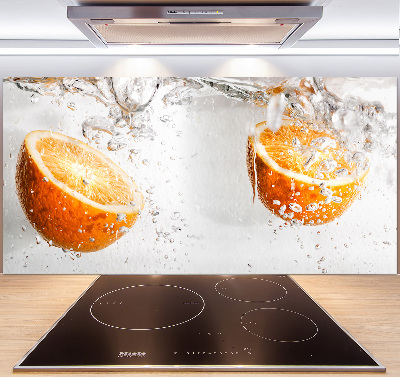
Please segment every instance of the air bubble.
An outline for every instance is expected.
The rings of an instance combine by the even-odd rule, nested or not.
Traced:
[[[318,209],[318,207],[319,207],[317,203],[311,203],[306,206],[306,211],[310,211],[312,212]]]
[[[110,139],[107,144],[107,149],[111,151],[117,151],[122,149],[126,147],[127,146],[127,142],[121,140],[111,139]]]
[[[73,102],[68,102],[67,105],[68,108],[72,110],[76,110],[77,108],[76,104]]]
[[[337,166],[337,162],[335,160],[331,159],[325,159],[327,160],[323,160],[319,165],[318,168],[320,172],[327,173],[333,172]]]
[[[292,145],[295,149],[299,149],[301,146],[300,140],[296,137],[295,136],[292,140]]]
[[[327,148],[331,148],[335,146],[335,140],[332,139],[327,137],[318,137],[320,138],[313,139],[310,144],[312,146],[317,149],[322,151]]]
[[[297,212],[297,213],[302,212],[302,208],[299,204],[295,203],[291,203],[290,202],[289,207],[292,211]]]
[[[39,101],[39,99],[37,95],[35,94],[34,94],[30,97],[30,101],[35,104]]]
[[[332,197],[333,193],[333,191],[327,188],[323,187],[320,192],[321,195],[328,197]]]
[[[124,221],[122,220],[126,221],[126,214],[124,213],[118,213],[117,216],[116,221],[119,222]]]
[[[337,170],[333,173],[338,177],[344,177],[348,175],[349,173],[347,169],[345,168],[341,168]]]
[[[169,115],[165,115],[161,117],[160,116],[160,120],[165,123],[170,122],[171,122],[173,118],[171,118],[173,117]]]
[[[180,218],[181,215],[180,212],[175,212],[171,215],[171,218],[172,220],[176,220]]]
[[[304,170],[309,170],[311,166],[315,163],[318,157],[316,151],[309,151],[306,156],[306,161],[303,166]]]

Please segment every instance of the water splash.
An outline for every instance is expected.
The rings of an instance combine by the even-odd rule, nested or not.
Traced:
[[[162,100],[165,105],[189,105],[202,88],[209,87],[221,94],[232,99],[249,103],[255,106],[267,108],[267,120],[274,131],[280,127],[279,119],[284,115],[294,119],[307,122],[313,128],[316,124],[325,127],[335,134],[346,149],[366,153],[376,151],[385,156],[396,156],[397,114],[386,112],[382,104],[378,102],[368,102],[353,96],[339,97],[328,90],[324,80],[316,77],[310,78],[200,78],[114,77],[50,78],[10,77],[4,80],[14,83],[22,90],[32,92],[33,103],[37,101],[37,95],[50,95],[60,99],[68,92],[92,97],[109,107],[109,125],[100,119],[88,118],[82,125],[84,137],[89,133],[88,129],[107,132],[112,136],[121,136],[116,129],[126,129],[130,136],[136,138],[154,138],[154,130],[149,126],[147,109],[160,87],[168,88]],[[121,142],[112,141],[111,144],[121,146]],[[329,140],[323,141],[329,144]]]
[[[359,151],[365,153],[377,152],[383,156],[387,157],[391,156],[396,157],[397,149],[396,141],[397,129],[397,117],[395,113],[386,112],[383,105],[379,102],[368,102],[354,96],[349,95],[341,98],[328,90],[323,78],[307,78],[271,79],[251,78],[238,80],[206,78],[194,79],[230,98],[267,108],[267,115],[271,120],[271,128],[274,132],[279,126],[276,121],[282,114],[290,118],[306,122],[310,128],[324,127],[334,133],[342,146],[351,151]],[[322,143],[321,148],[329,145],[329,140],[323,140],[328,144]]]
[[[153,99],[162,83],[161,78],[121,77],[94,77],[72,78],[41,78],[11,77],[4,80],[16,84],[18,88],[33,93],[31,99],[33,103],[38,102],[38,95],[49,95],[55,97],[55,101],[59,103],[67,93],[78,94],[82,96],[92,97],[109,108],[108,118],[97,116],[91,116],[82,123],[82,135],[90,141],[100,145],[101,134],[108,133],[111,137],[106,144],[107,149],[114,151],[122,149],[126,146],[129,137],[140,138],[154,137],[154,132],[147,122],[149,118],[146,110]],[[71,102],[67,104],[71,110],[76,110],[76,105]]]

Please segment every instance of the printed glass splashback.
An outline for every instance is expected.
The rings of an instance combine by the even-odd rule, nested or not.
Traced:
[[[198,274],[267,273],[396,273],[397,233],[397,84],[395,78],[269,78],[133,77],[37,78],[13,77],[4,79],[3,176],[3,257],[5,273]]]

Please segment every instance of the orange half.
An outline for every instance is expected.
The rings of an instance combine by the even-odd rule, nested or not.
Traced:
[[[118,166],[99,151],[78,140],[59,133],[46,131],[33,131],[27,135],[20,149],[16,170],[16,189],[23,210],[27,218],[38,233],[52,245],[75,251],[89,252],[105,248],[127,233],[138,217],[143,205],[143,197],[134,181]]]
[[[340,146],[336,136],[327,130],[289,119],[285,119],[281,127],[275,132],[271,131],[264,122],[257,125],[253,136],[248,137],[247,163],[249,176],[253,187],[253,193],[257,192],[262,203],[275,214],[285,220],[300,224],[313,225],[323,224],[333,221],[342,215],[360,195],[365,183],[365,178],[368,172],[368,162],[362,154],[351,152]]]

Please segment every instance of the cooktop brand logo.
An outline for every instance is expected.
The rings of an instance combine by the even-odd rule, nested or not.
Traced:
[[[131,357],[141,358],[146,356],[146,352],[128,352],[120,351],[118,357],[121,358],[133,358]]]

